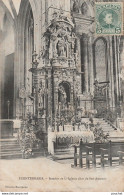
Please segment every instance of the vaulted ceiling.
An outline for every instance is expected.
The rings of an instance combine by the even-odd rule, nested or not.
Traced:
[[[12,15],[12,17],[14,17],[12,7],[13,5],[13,10],[14,8],[17,14],[18,14],[21,1],[22,0],[0,0],[3,1],[3,2],[5,5],[9,10]]]

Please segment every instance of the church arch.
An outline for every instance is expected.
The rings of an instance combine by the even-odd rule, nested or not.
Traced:
[[[97,81],[103,82],[108,80],[108,66],[107,51],[107,42],[105,38],[101,37],[100,37],[96,39],[93,45],[93,59],[94,75],[94,79],[99,80]]]
[[[34,13],[33,13],[31,5],[29,0],[22,0],[21,3],[20,7],[18,20],[19,36],[18,38],[21,43],[20,42],[20,47],[17,49],[21,50],[19,61],[20,70],[22,70],[19,72],[22,72],[22,75],[20,75],[21,83],[21,85],[26,85],[26,75],[28,74],[28,70],[32,67],[30,67],[32,58],[32,54],[34,47],[33,49],[34,41]],[[34,10],[34,7],[33,8]]]
[[[0,0],[0,7],[4,9],[6,13],[8,19],[11,25],[15,28],[14,20],[9,10],[3,2],[4,1]]]

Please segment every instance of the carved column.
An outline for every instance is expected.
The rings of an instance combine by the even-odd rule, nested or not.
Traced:
[[[89,37],[88,46],[88,51],[89,65],[88,75],[89,81],[89,91],[93,96],[94,91],[94,87],[93,82],[94,84],[94,79],[93,64],[93,50],[92,46],[93,42],[93,38],[91,34]]]
[[[85,92],[88,92],[88,49],[87,51],[88,47],[88,39],[87,35],[83,34],[82,38],[81,39],[81,54],[82,58],[81,56],[82,61],[81,59],[82,63],[81,61],[82,65],[82,70],[84,73],[85,80],[84,78],[85,86]]]
[[[48,123],[52,128],[52,84],[51,71],[51,67],[49,67],[48,70]]]
[[[38,74],[37,69],[34,74],[34,81],[35,95],[35,114],[38,119],[38,83],[39,85],[38,78]]]
[[[57,130],[57,116],[58,102],[58,88],[59,87],[55,86],[54,91],[54,121],[55,129],[53,130]],[[57,80],[55,77],[54,84],[55,82],[56,84]]]
[[[81,71],[81,57],[80,59],[81,53],[81,45],[80,47],[81,41],[80,43],[81,36],[79,35],[77,35],[77,40],[76,38],[77,42],[76,46],[77,54],[77,68],[80,73]]]
[[[71,86],[71,90],[70,94],[71,92],[70,97],[70,102],[73,107],[74,103],[74,92],[72,84]]]

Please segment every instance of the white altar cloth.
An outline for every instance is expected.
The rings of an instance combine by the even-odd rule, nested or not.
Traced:
[[[56,142],[56,138],[68,138],[66,137],[71,138],[71,137],[74,138],[78,138],[80,140],[81,138],[83,142],[93,142],[94,140],[94,136],[92,131],[88,130],[89,131],[70,131],[72,132],[68,131],[64,131],[58,132],[56,131],[52,132],[48,132],[48,152],[52,154],[54,154],[54,142]]]

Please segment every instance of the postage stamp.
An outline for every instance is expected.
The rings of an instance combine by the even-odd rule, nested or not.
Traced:
[[[121,2],[116,3],[114,2],[106,2],[102,3],[100,2],[95,4],[95,24],[96,22],[95,30],[97,35],[122,35],[123,33],[123,3]]]

